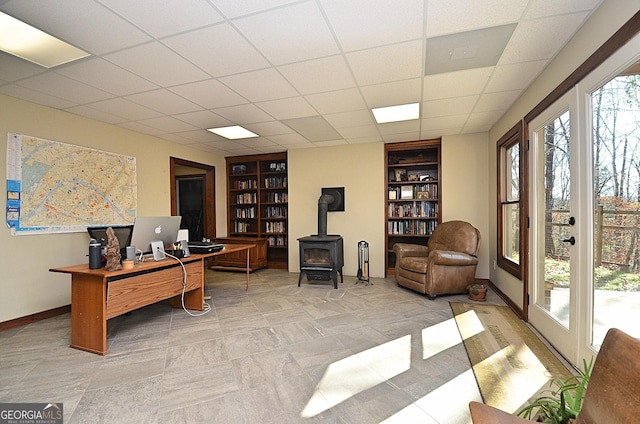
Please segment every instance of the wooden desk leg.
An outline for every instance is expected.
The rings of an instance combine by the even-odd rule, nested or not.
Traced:
[[[102,276],[72,275],[71,338],[71,347],[103,355],[107,354],[107,336],[106,301],[106,283]]]
[[[250,266],[250,249],[251,248],[247,249],[246,272],[246,291],[248,291],[249,287]]]

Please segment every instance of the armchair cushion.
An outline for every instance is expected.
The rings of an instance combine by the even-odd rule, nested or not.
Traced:
[[[432,299],[439,294],[464,292],[469,284],[473,283],[478,261],[476,256],[478,252],[480,236],[479,231],[470,224],[462,221],[449,221],[438,225],[429,240],[428,246],[402,243],[397,243],[393,246],[396,257],[395,277],[398,284],[426,294]]]

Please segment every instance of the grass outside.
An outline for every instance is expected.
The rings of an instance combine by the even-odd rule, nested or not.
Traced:
[[[595,270],[595,288],[598,290],[623,291],[640,292],[640,274],[624,272],[619,270],[613,270],[603,267],[597,267]],[[563,287],[565,288],[569,286],[569,262],[557,260],[550,258],[545,258],[545,264],[547,281],[553,281],[556,287]]]

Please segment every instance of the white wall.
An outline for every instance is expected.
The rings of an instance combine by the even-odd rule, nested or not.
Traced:
[[[216,166],[216,175],[217,230],[220,237],[226,235],[225,220],[226,186],[224,158],[116,127],[12,98],[0,95],[0,147],[0,172],[6,176],[6,136],[8,132],[18,133],[137,157],[138,215],[170,215],[169,156]],[[50,268],[72,265],[87,261],[88,243],[89,239],[86,233],[11,236],[9,228],[0,229],[0,242],[3,247],[0,262],[2,273],[0,280],[0,322],[26,316],[70,304],[70,276],[48,272]],[[2,196],[2,210],[6,210],[6,196]]]
[[[497,197],[497,184],[496,143],[501,137],[564,80],[640,9],[640,2],[625,0],[605,0],[573,38],[490,131],[489,138],[489,160],[490,190],[489,195],[492,199]],[[506,295],[518,305],[522,305],[523,289],[522,282],[501,269],[497,269],[490,272],[490,278]],[[490,246],[491,263],[496,260],[497,242],[496,207],[492,206],[489,210],[489,231],[491,235]]]

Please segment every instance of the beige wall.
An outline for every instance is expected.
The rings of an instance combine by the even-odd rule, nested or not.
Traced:
[[[385,223],[384,146],[381,142],[354,145],[309,149],[290,150],[288,154],[289,196],[289,271],[299,272],[298,238],[317,233],[317,203],[323,187],[345,187],[345,212],[328,212],[327,229],[328,234],[341,234],[344,240],[344,275],[353,276],[357,275],[357,243],[362,240],[369,242],[370,258],[370,276],[375,277],[384,277],[384,235]]]
[[[2,140],[0,151],[0,172],[6,176],[6,136],[8,132],[17,133],[134,156],[137,162],[138,188],[138,215],[170,215],[169,157],[171,156],[216,166],[218,235],[226,235],[225,218],[226,186],[224,174],[224,158],[91,120],[0,95],[0,136]],[[86,233],[11,236],[10,231],[6,226],[0,232],[0,242],[3,247],[0,262],[2,273],[0,280],[0,322],[6,321],[70,304],[70,276],[51,273],[47,269],[85,262],[89,239]],[[2,210],[6,210],[6,196],[3,196]]]
[[[495,207],[494,197],[489,196],[489,183],[488,152],[487,147],[488,137],[487,133],[472,134],[442,137],[442,181],[441,185],[442,205],[442,221],[461,220],[469,222],[481,232],[481,243],[478,257],[479,261],[476,278],[489,279],[489,262],[490,254],[489,250],[491,235],[488,222],[489,210]]]
[[[496,146],[497,140],[521,119],[565,79],[640,9],[640,3],[636,1],[622,0],[605,0],[599,8],[590,18],[571,41],[562,50],[559,54],[492,129],[489,135],[489,167],[491,181],[489,185],[491,199],[496,197]],[[522,303],[523,287],[521,282],[502,269],[491,270],[491,280],[510,298],[519,305]],[[496,259],[497,246],[496,235],[496,208],[491,206],[489,220],[489,231],[492,235],[490,247],[491,263]]]

